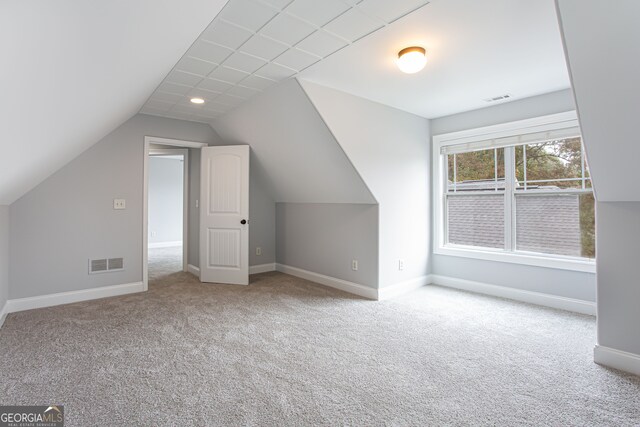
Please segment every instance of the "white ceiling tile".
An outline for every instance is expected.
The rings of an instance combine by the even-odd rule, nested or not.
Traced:
[[[191,86],[186,86],[167,82],[163,82],[157,89],[157,91],[162,92],[175,94],[184,95],[188,93],[192,88]]]
[[[404,0],[400,1],[378,0],[365,0],[357,6],[365,12],[378,17],[388,23],[390,23],[411,12],[429,3],[429,0]]]
[[[245,28],[253,32],[257,31],[276,15],[275,11],[269,7],[260,3],[254,2],[247,0],[233,0],[228,2],[222,11],[219,16],[223,19],[230,22]]]
[[[273,80],[261,77],[255,75],[251,75],[246,78],[240,82],[241,85],[260,90],[263,90],[273,85],[278,82]]]
[[[269,5],[279,10],[282,10],[288,6],[293,0],[260,0],[261,2]]]
[[[244,102],[244,98],[242,98],[226,94],[223,94],[216,99],[216,102],[218,102],[226,105],[230,107],[234,107]]]
[[[271,39],[259,35],[255,35],[240,48],[241,51],[263,58],[268,61],[270,61],[281,54],[288,49],[288,46]]]
[[[171,111],[164,114],[162,116],[180,120],[189,120],[189,119],[191,115],[190,113],[183,113],[175,111]]]
[[[185,96],[181,95],[173,94],[156,91],[151,97],[150,100],[155,100],[175,103],[179,102]]]
[[[261,30],[261,33],[274,39],[289,45],[292,46],[316,30],[314,27],[294,17],[284,14],[280,14]]]
[[[200,82],[203,77],[198,75],[193,74],[184,72],[178,70],[174,70],[167,76],[166,81],[169,82],[189,86],[194,86]]]
[[[306,21],[318,26],[322,26],[343,13],[351,7],[338,0],[324,0],[320,1],[316,0],[296,0],[287,8],[286,13],[291,14]]]
[[[357,9],[351,9],[328,24],[323,28],[345,39],[353,42],[367,35],[383,26],[384,25],[365,15]]]
[[[195,114],[192,116],[194,121],[200,121],[198,122],[208,123],[213,119],[221,115],[218,113],[213,112],[209,111],[203,111],[199,114]]]
[[[290,68],[300,71],[319,61],[321,58],[315,56],[299,50],[292,48],[280,56],[274,61],[276,64],[283,65]]]
[[[321,57],[325,57],[346,46],[347,42],[322,30],[319,30],[314,33],[299,43],[296,47],[305,51]]]
[[[153,115],[158,116],[163,116],[166,112],[166,111],[148,107],[146,106],[145,106],[139,111],[143,114]]]
[[[176,105],[172,108],[171,112],[176,113],[190,114],[194,114],[202,110],[202,106],[196,106],[180,105]]]
[[[223,62],[227,57],[233,53],[233,50],[227,48],[213,43],[202,40],[197,40],[187,53],[188,56],[198,58],[210,62],[219,64]]]
[[[203,110],[211,112],[219,113],[223,113],[229,110],[230,106],[225,104],[218,103],[218,102],[213,101],[203,105]]]
[[[285,79],[297,73],[295,72],[297,71],[276,64],[270,63],[258,70],[255,74],[260,77],[263,77],[277,81]]]
[[[260,91],[255,89],[238,85],[236,85],[227,92],[227,94],[236,96],[247,99],[259,93],[260,93]]]
[[[226,22],[222,20],[216,20],[206,29],[200,37],[202,39],[213,42],[232,49],[236,49],[239,47],[251,37],[253,33],[235,25]]]
[[[221,66],[212,72],[209,76],[211,78],[223,81],[229,83],[234,84],[245,78],[249,73],[246,73],[239,70],[232,69],[227,67]]]
[[[183,57],[178,63],[176,67],[178,70],[187,72],[193,74],[204,76],[208,75],[217,65],[217,64],[201,60],[202,59],[187,57]]]
[[[229,57],[224,63],[224,65],[232,68],[247,72],[248,73],[252,73],[264,65],[265,65],[266,61],[244,53],[240,52],[236,52]]]
[[[229,89],[233,84],[226,83],[221,81],[208,78],[202,81],[196,88],[196,89],[200,88],[209,91],[217,93],[222,93]]]

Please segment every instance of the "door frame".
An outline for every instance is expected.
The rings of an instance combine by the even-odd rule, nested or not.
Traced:
[[[209,145],[206,143],[149,136],[144,136],[144,143],[143,170],[143,215],[142,219],[143,225],[143,248],[142,246],[143,288],[144,292],[148,290],[148,195],[149,173],[149,157],[151,149],[151,144],[176,147],[181,147],[186,152],[184,157],[183,200],[183,271],[187,271],[188,263],[188,238],[189,216],[189,205],[188,201],[189,195],[189,161],[188,148],[200,149]]]

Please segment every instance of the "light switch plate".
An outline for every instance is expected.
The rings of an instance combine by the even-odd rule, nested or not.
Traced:
[[[122,210],[126,209],[126,200],[124,199],[114,199],[113,202],[113,209],[116,210]]]

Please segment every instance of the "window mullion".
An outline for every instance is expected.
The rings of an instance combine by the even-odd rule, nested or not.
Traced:
[[[515,169],[515,147],[506,147],[504,157],[505,165],[505,193],[504,214],[505,236],[505,251],[513,251],[515,244],[515,233],[514,226],[515,222],[514,217],[514,208],[515,202],[514,197]]]

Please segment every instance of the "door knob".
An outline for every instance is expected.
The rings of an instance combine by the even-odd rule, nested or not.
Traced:
[[[241,225],[242,223],[243,225],[247,223],[247,220],[246,219],[242,219],[241,221]]]

